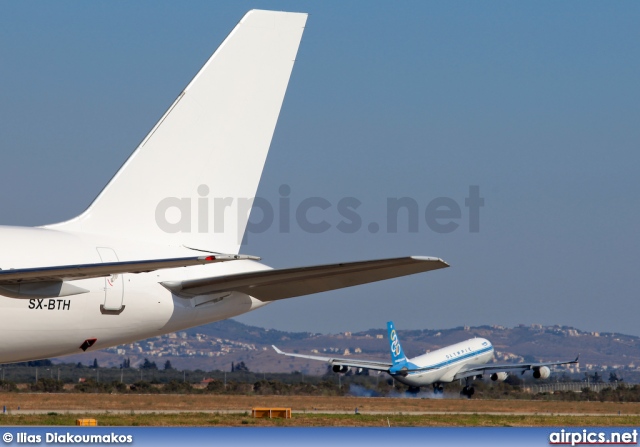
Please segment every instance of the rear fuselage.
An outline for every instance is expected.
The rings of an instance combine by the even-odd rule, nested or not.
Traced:
[[[202,295],[187,299],[175,295],[161,285],[161,281],[174,281],[269,269],[260,263],[242,260],[231,262],[162,270],[146,273],[119,275],[115,278],[97,278],[69,281],[72,285],[88,291],[77,295],[41,297],[27,295],[16,298],[0,290],[0,336],[4,342],[0,345],[0,364],[59,356],[81,352],[80,347],[86,339],[97,339],[91,350],[122,344],[232,317],[253,310],[266,304],[245,294],[234,292],[215,295]],[[40,228],[6,227],[0,226],[0,269],[12,269],[107,262],[106,255],[121,261],[140,259],[158,259],[194,255],[193,251],[179,247],[157,246],[103,236],[80,234]],[[105,312],[104,308],[116,310]]]

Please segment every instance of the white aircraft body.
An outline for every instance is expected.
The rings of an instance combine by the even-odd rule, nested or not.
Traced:
[[[447,267],[440,258],[409,257],[275,270],[257,262],[259,258],[238,253],[307,18],[306,14],[254,10],[246,14],[85,212],[69,221],[36,228],[0,227],[0,360],[0,364],[60,356],[118,345],[240,315],[278,300]]]
[[[422,386],[432,385],[435,394],[443,393],[443,384],[465,379],[466,384],[460,394],[470,397],[474,394],[474,388],[470,384],[475,378],[482,378],[486,373],[494,381],[505,381],[509,372],[519,372],[523,374],[527,371],[533,371],[533,378],[544,379],[550,376],[550,366],[574,363],[578,363],[578,358],[570,361],[535,363],[503,364],[488,364],[493,359],[494,349],[491,343],[483,338],[474,338],[461,342],[409,359],[405,355],[393,324],[390,320],[387,324],[391,356],[391,362],[386,362],[315,356],[300,354],[286,353],[273,346],[277,353],[289,356],[328,362],[336,373],[345,373],[352,367],[386,372],[401,383],[408,385],[410,392],[417,393]]]

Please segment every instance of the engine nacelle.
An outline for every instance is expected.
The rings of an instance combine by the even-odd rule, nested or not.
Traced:
[[[506,380],[508,376],[508,373],[506,372],[498,372],[490,375],[490,379],[493,381],[499,381],[501,382]]]
[[[537,379],[545,379],[549,377],[551,372],[549,367],[545,366],[544,366],[534,369],[533,373],[533,377]]]
[[[333,365],[332,370],[336,373],[346,373],[349,369],[349,367],[344,365]]]

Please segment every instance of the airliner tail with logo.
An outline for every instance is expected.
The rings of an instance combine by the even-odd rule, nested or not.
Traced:
[[[461,342],[412,358],[406,358],[393,323],[389,321],[387,325],[391,357],[391,362],[386,362],[315,356],[299,354],[286,353],[273,346],[277,353],[289,356],[328,362],[335,373],[346,373],[351,367],[385,372],[400,382],[409,386],[409,392],[416,393],[420,391],[420,387],[432,385],[434,394],[443,394],[443,384],[464,379],[465,385],[460,394],[470,398],[474,393],[473,380],[481,378],[486,374],[494,381],[505,381],[509,373],[532,371],[535,379],[547,379],[551,374],[550,366],[578,363],[578,356],[573,360],[553,362],[497,364],[489,363],[493,358],[494,349],[491,343],[483,338],[474,338]]]

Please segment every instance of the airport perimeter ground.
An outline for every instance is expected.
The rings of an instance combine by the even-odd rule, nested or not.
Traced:
[[[156,395],[0,393],[0,408],[6,405],[7,413],[0,415],[0,425],[74,425],[77,418],[92,417],[98,420],[99,425],[127,426],[374,426],[640,426],[640,403],[532,401],[522,400],[492,400],[389,398],[287,396],[226,396],[166,394]],[[293,413],[292,419],[255,419],[251,417],[251,407],[290,407]],[[356,406],[360,414],[355,414]]]

